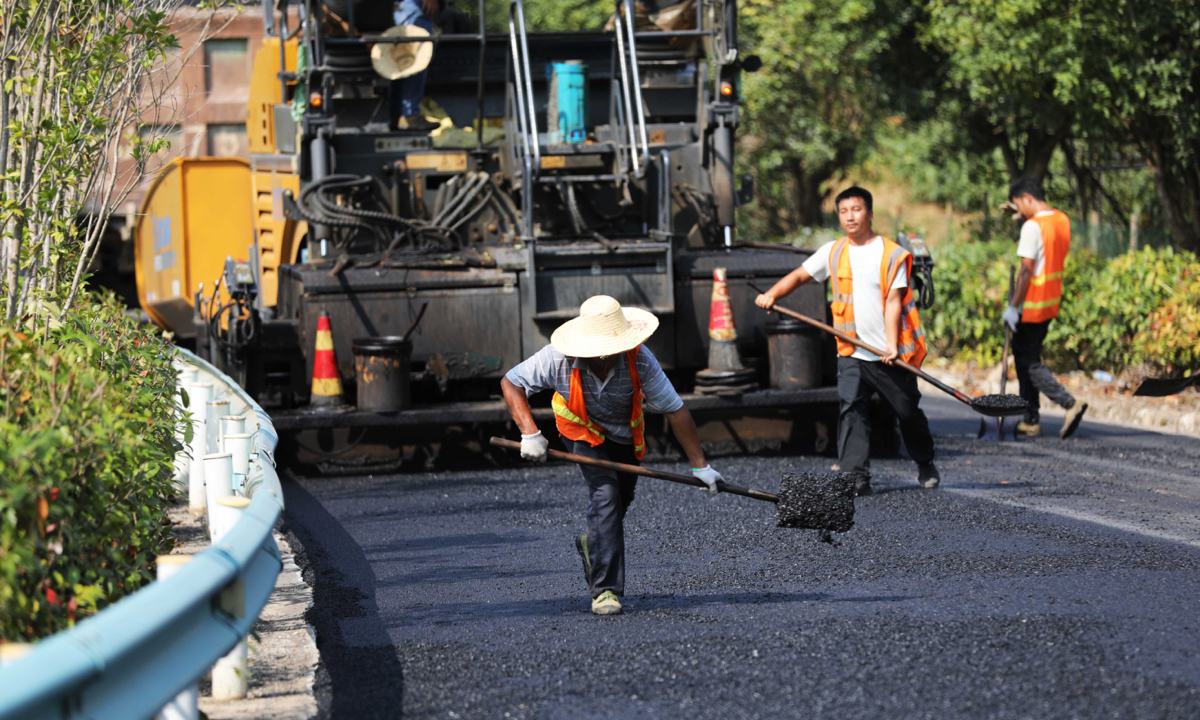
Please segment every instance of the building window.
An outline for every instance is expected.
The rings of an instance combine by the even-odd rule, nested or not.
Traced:
[[[213,101],[244,102],[248,93],[251,71],[247,38],[222,38],[206,40],[204,44],[205,70],[205,88],[207,97]]]
[[[211,124],[207,125],[208,155],[218,157],[248,157],[248,144],[245,124],[238,124]]]

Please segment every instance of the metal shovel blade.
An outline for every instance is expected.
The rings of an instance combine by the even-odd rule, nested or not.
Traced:
[[[1010,417],[1023,416],[1029,409],[1028,403],[1018,395],[1004,394],[990,394],[970,399],[970,405],[973,410],[988,417]]]
[[[1178,394],[1200,381],[1200,373],[1188,377],[1175,379],[1150,379],[1144,380],[1134,393],[1135,396],[1162,397]]]

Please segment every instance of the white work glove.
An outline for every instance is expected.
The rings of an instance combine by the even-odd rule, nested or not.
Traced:
[[[692,468],[692,472],[695,477],[705,483],[708,487],[709,492],[714,496],[718,494],[717,481],[723,481],[722,475],[708,464],[703,468]]]
[[[1003,325],[1014,332],[1017,330],[1017,326],[1020,321],[1021,315],[1021,309],[1015,306],[1009,306],[1006,310],[1002,318]]]
[[[523,459],[535,462],[545,462],[547,458],[548,441],[539,431],[533,434],[522,434],[520,449],[520,453]]]

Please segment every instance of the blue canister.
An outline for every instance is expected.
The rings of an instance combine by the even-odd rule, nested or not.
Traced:
[[[587,136],[586,124],[588,116],[587,67],[582,61],[569,60],[561,62],[552,62],[547,64],[547,77],[549,85],[547,116],[549,143],[583,143]]]

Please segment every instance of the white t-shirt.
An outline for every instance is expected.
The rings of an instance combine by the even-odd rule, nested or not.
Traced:
[[[1035,261],[1034,276],[1038,276],[1043,272],[1045,260],[1044,253],[1044,242],[1040,226],[1035,220],[1029,219],[1022,225],[1017,253],[1019,257],[1033,260]],[[1052,210],[1037,212],[1034,217],[1042,217],[1054,215]]]
[[[879,235],[862,247],[848,242],[849,261],[853,280],[854,318],[857,338],[867,344],[883,350],[887,345],[887,336],[883,308],[883,296],[881,290],[881,267],[883,260],[884,242]],[[829,242],[818,249],[802,266],[817,281],[824,281],[830,277],[830,255],[834,242]],[[889,290],[907,287],[907,269],[901,265]],[[867,361],[879,361],[879,356],[857,347],[852,357]]]

